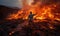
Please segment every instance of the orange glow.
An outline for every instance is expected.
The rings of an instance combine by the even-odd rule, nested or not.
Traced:
[[[47,28],[50,28],[50,29],[55,29],[54,25],[56,25],[56,24],[54,24],[54,23],[58,23],[55,21],[54,20],[57,20],[60,21],[60,17],[59,16],[60,16],[60,13],[55,13],[55,9],[57,12],[56,7],[57,7],[57,4],[50,4],[50,5],[41,5],[41,2],[38,2],[34,4],[31,4],[31,3],[27,4],[24,3],[25,4],[23,8],[16,13],[11,14],[9,16],[8,15],[6,19],[8,19],[8,20],[13,20],[13,19],[23,19],[23,20],[28,19],[28,16],[29,16],[30,12],[32,12],[33,14],[36,14],[33,18],[34,20],[33,21],[34,23],[39,22],[38,24],[41,24],[40,26],[41,26],[42,29],[47,29]],[[28,21],[22,24],[23,26],[28,26],[29,22]],[[42,24],[40,22],[44,23],[44,24]],[[44,22],[47,22],[47,23],[44,23]],[[45,26],[46,24],[47,26]],[[11,35],[11,32],[10,35]],[[49,23],[47,24],[47,23]],[[58,16],[59,15],[59,16]],[[53,24],[52,23],[53,23]]]
[[[11,35],[15,32],[13,30],[11,33],[8,34]]]
[[[20,19],[18,18],[28,19],[28,17],[30,13],[31,10],[33,14],[37,14],[34,16],[34,19],[38,19],[43,20],[49,18],[47,19],[56,20],[54,19],[60,20],[56,18],[55,17],[55,16],[52,11],[52,8],[54,10],[56,6],[56,4],[46,5],[43,6],[43,4],[42,6],[40,2],[37,2],[37,3],[33,5],[34,4],[28,5],[29,4],[26,5],[20,10],[15,14],[10,14],[7,19],[11,19],[9,20],[14,19]]]

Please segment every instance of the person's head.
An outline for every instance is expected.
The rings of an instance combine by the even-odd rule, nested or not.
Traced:
[[[29,13],[32,14],[32,12]]]

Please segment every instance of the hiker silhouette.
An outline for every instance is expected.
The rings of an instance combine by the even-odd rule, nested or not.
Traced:
[[[31,11],[28,17],[29,21],[29,22],[33,22],[33,18],[35,14],[34,13],[33,15]]]

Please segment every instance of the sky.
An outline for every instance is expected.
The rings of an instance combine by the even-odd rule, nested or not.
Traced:
[[[19,7],[19,8],[22,8],[22,0],[0,0],[0,5],[10,6],[10,7]],[[60,2],[60,0],[46,0],[46,3],[52,2],[51,3],[56,3],[56,2]],[[32,0],[27,0],[28,3],[30,3]],[[43,2],[45,2],[45,0],[42,0]],[[35,1],[38,1],[38,0],[35,0]],[[41,0],[40,0],[41,1]]]
[[[21,0],[0,0],[0,5],[3,5],[13,7],[17,7],[21,8],[22,7],[22,3]]]

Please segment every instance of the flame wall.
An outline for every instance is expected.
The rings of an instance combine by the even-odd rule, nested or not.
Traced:
[[[25,6],[15,14],[10,14],[8,19],[18,19],[18,18],[28,19],[29,14],[31,10],[33,14],[37,14],[34,16],[34,19],[40,19],[41,20],[42,19],[60,20],[60,17],[59,17],[60,15],[59,15],[60,13],[58,13],[58,12],[60,12],[59,9],[60,9],[60,7],[59,7],[59,3],[52,3],[53,1],[51,0],[52,2],[48,3],[50,0],[48,0],[46,1],[46,0],[32,0],[32,1],[31,0],[29,4],[26,4],[27,0],[25,1],[23,0],[23,5]],[[57,13],[55,13],[56,11]],[[33,2],[32,2],[33,1]],[[52,4],[51,3],[52,3]],[[30,5],[29,4],[30,4]],[[58,16],[58,17],[57,17]]]

